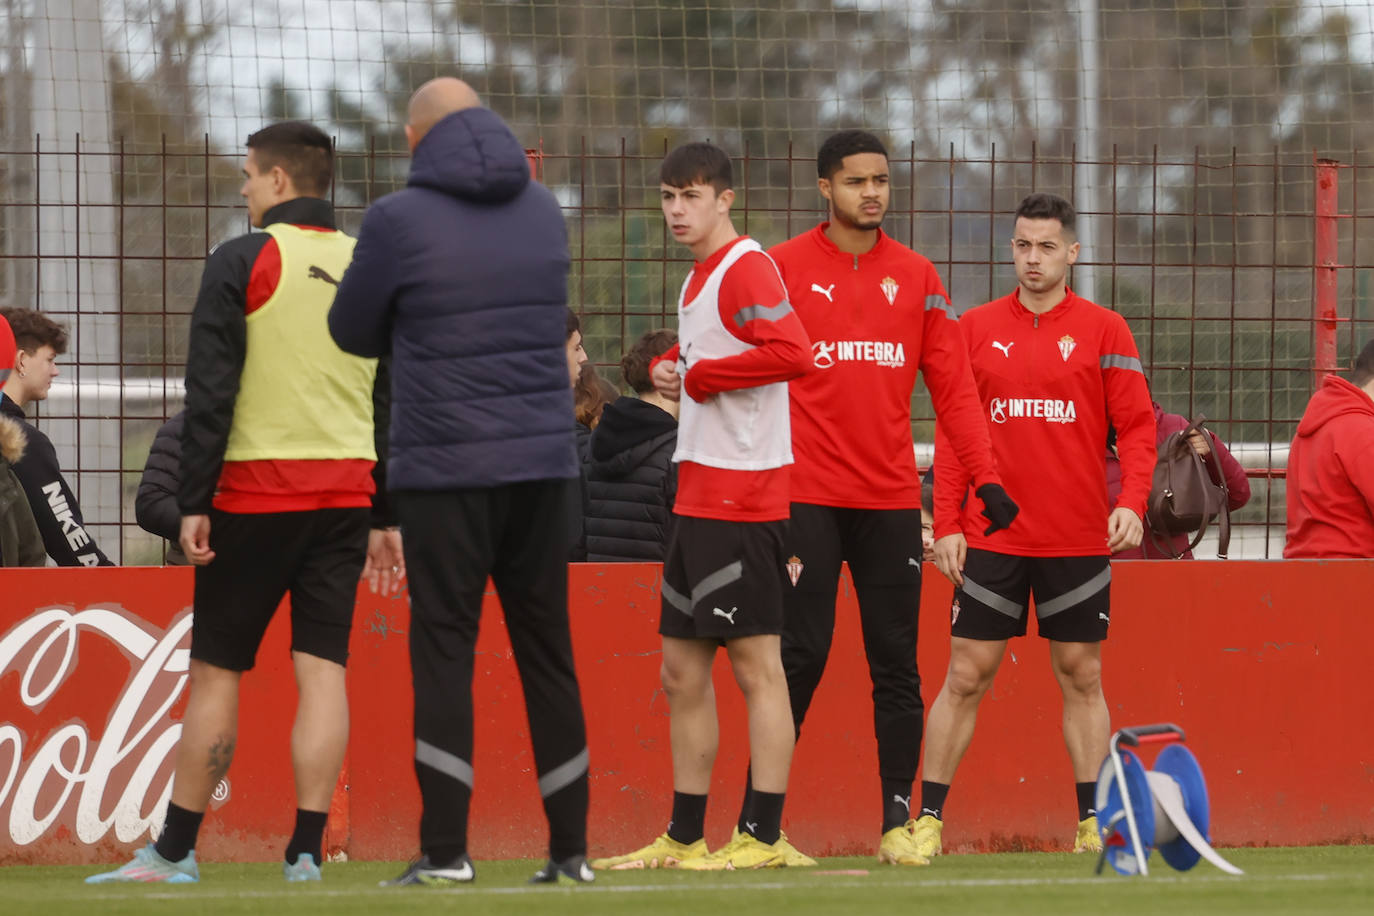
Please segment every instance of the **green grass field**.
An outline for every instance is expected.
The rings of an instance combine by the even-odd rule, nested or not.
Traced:
[[[398,875],[404,863],[357,862],[327,866],[322,885],[286,885],[274,864],[204,864],[198,886],[87,886],[81,880],[99,868],[27,866],[0,868],[0,912],[22,914],[282,913],[295,914],[407,913],[451,908],[466,914],[554,913],[560,916],[613,913],[799,916],[809,914],[894,912],[1063,916],[1073,913],[1132,914],[1374,913],[1374,846],[1223,850],[1224,855],[1248,872],[1244,877],[1228,877],[1204,862],[1188,873],[1175,873],[1155,856],[1150,877],[1093,876],[1094,859],[1069,854],[1027,853],[943,856],[926,868],[880,867],[870,858],[824,858],[818,868],[727,873],[637,872],[599,873],[595,885],[574,887],[528,886],[524,882],[540,863],[514,860],[477,863],[477,882],[461,889],[378,888],[377,881]]]

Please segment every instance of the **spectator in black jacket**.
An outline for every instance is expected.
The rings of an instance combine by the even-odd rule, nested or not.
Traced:
[[[187,565],[188,561],[179,544],[182,516],[176,500],[180,484],[181,442],[185,410],[171,417],[156,432],[137,491],[135,502],[135,513],[137,522],[141,528],[170,542],[166,554],[166,564],[171,565]]]
[[[678,403],[659,396],[651,380],[649,368],[654,359],[677,343],[676,332],[663,329],[647,332],[622,359],[621,368],[626,383],[636,392],[636,397],[622,397],[607,405],[591,438],[590,459],[587,469],[589,503],[585,523],[588,561],[661,561],[676,490],[676,467],[671,460],[676,445]]]
[[[22,458],[27,444],[22,424],[0,414],[0,566],[43,566],[47,558],[43,543],[22,485],[10,467]],[[5,382],[12,370],[6,363],[8,355],[16,350],[15,341],[6,318],[0,316],[0,362],[0,385]]]
[[[48,554],[59,567],[114,565],[97,546],[86,529],[81,510],[61,471],[55,449],[48,437],[27,421],[24,409],[30,402],[46,400],[52,381],[59,375],[55,359],[66,351],[68,335],[62,326],[41,313],[29,309],[9,308],[0,311],[11,327],[16,343],[14,349],[0,360],[13,370],[4,382],[0,400],[0,413],[22,425],[28,448],[12,469],[22,485]]]

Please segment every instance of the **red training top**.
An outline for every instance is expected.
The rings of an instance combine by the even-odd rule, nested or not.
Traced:
[[[722,324],[735,337],[754,348],[732,357],[695,360],[683,380],[683,394],[700,403],[718,392],[787,381],[809,370],[811,348],[801,322],[791,309],[778,318],[758,317],[739,322],[736,315],[761,303],[771,306],[787,298],[770,257],[759,251],[744,254],[725,274],[718,291],[718,309]],[[789,465],[760,471],[728,469],[684,461],[679,464],[678,490],[673,511],[679,515],[736,521],[766,521],[786,519],[790,514]],[[706,260],[695,264],[684,296],[690,303],[728,251],[746,236],[741,236],[717,250]],[[680,349],[676,345],[659,359],[677,360]]]
[[[963,342],[949,299],[931,261],[880,231],[871,251],[858,256],[842,252],[825,234],[828,222],[769,251],[781,271],[789,297],[812,341],[814,370],[790,384],[794,460],[792,501],[831,506],[880,509],[915,509],[920,507],[920,481],[912,449],[911,398],[919,368],[930,391],[937,414],[949,430],[955,450],[978,484],[1000,482]]]
[[[1123,317],[1068,291],[1064,300],[1038,317],[1020,303],[1019,289],[1011,295],[969,310],[960,321],[992,439],[993,454],[1009,495],[1021,508],[1013,526],[985,537],[979,501],[968,494],[969,476],[951,447],[942,422],[937,423],[935,466],[935,537],[963,531],[969,547],[1021,556],[1091,556],[1108,554],[1105,452],[1108,423],[1116,428],[1123,487],[1117,505],[1129,508],[1143,519],[1156,459],[1154,414],[1136,345]]]

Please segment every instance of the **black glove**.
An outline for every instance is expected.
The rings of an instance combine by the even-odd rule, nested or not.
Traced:
[[[1009,496],[1001,485],[993,483],[987,483],[977,488],[975,493],[982,501],[984,507],[982,514],[991,522],[984,532],[984,536],[988,536],[995,532],[1009,527],[1019,512],[1019,507]]]

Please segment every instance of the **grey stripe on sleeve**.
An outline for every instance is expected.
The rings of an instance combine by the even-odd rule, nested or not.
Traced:
[[[1117,354],[1107,354],[1100,357],[1100,369],[1116,368],[1144,374],[1141,362],[1138,358]]]
[[[926,296],[924,310],[928,311],[937,309],[945,312],[950,319],[957,321],[959,317],[957,311],[951,303],[943,296],[936,294]]]
[[[740,309],[734,316],[735,323],[741,328],[750,321],[756,320],[777,321],[793,311],[788,300],[784,298],[774,306],[768,307],[756,304]]]

